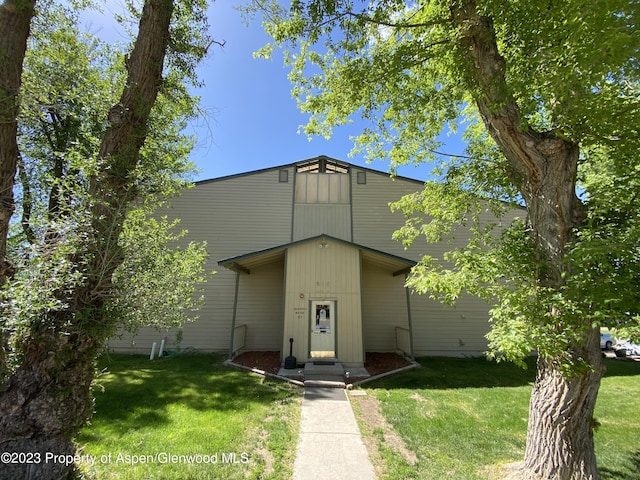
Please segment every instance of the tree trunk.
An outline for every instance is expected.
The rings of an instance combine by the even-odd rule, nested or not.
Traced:
[[[21,74],[31,22],[34,12],[35,0],[6,0],[0,7],[0,76],[0,285],[4,283],[4,279],[13,274],[13,266],[6,256],[6,244],[10,219],[14,211],[14,203],[13,190],[18,158],[17,133],[17,118],[19,107],[18,99],[21,82]]]
[[[0,288],[8,278],[14,275],[16,269],[7,256],[6,248],[10,221],[15,209],[13,191],[18,158],[17,133],[18,98],[21,82],[21,74],[32,18],[34,14],[35,0],[6,0],[0,7],[0,58]],[[0,321],[0,382],[4,378],[6,367],[6,336],[4,322]]]
[[[93,410],[91,387],[94,378],[97,347],[92,338],[78,334],[66,335],[57,329],[50,328],[27,340],[21,365],[12,375],[0,394],[0,451],[15,455],[11,462],[4,462],[0,471],[0,479],[22,479],[43,480],[72,478],[75,466],[73,459],[76,451],[72,436],[91,418]],[[62,319],[51,319],[48,323],[60,324]]]
[[[0,478],[33,479],[63,479],[73,475],[75,463],[60,455],[74,455],[73,435],[89,420],[93,411],[91,388],[95,373],[95,358],[104,341],[114,332],[115,320],[105,316],[104,306],[111,292],[111,277],[123,259],[118,240],[127,211],[136,197],[134,185],[139,152],[146,138],[148,119],[161,85],[164,59],[169,41],[169,28],[173,10],[173,0],[147,0],[144,5],[137,38],[127,63],[128,79],[119,102],[109,112],[109,126],[101,143],[99,172],[90,180],[91,210],[91,225],[83,249],[74,260],[86,279],[83,285],[70,291],[59,291],[58,295],[69,307],[46,315],[41,322],[34,322],[27,337],[20,339],[19,352],[22,358],[19,366],[0,389],[0,451],[32,455],[27,457],[17,457],[18,462],[3,466],[12,468],[0,470]]]
[[[604,362],[599,347],[599,329],[594,329],[589,336],[588,345],[577,354],[590,362],[594,369],[588,370],[581,374],[567,378],[553,362],[542,357],[538,359],[537,376],[531,397],[526,451],[523,462],[517,464],[512,478],[572,480],[597,479],[597,472],[593,438],[593,415]]]
[[[531,234],[540,257],[541,268],[538,273],[539,285],[553,289],[561,289],[571,271],[565,260],[566,247],[573,240],[574,230],[584,219],[584,207],[575,194],[579,147],[551,132],[538,132],[527,126],[521,115],[515,99],[510,95],[505,75],[506,63],[499,51],[492,20],[478,13],[474,0],[454,0],[450,3],[453,22],[460,28],[462,36],[461,56],[468,72],[467,82],[475,95],[476,103],[487,130],[508,160],[508,175],[525,200]],[[592,433],[594,408],[603,370],[599,341],[599,330],[584,325],[585,336],[563,354],[569,354],[574,361],[584,361],[591,365],[592,370],[568,373],[562,366],[567,358],[539,358],[537,376],[531,398],[526,451],[524,459],[510,475],[511,479],[582,480],[598,478]],[[561,320],[563,313],[560,307],[551,307],[551,317]],[[572,328],[564,326],[558,321],[558,328]]]

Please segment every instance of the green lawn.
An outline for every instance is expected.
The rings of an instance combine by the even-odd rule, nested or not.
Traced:
[[[495,364],[482,359],[425,358],[419,360],[422,368],[366,385],[368,395],[377,398],[383,415],[408,448],[416,454],[417,462],[407,460],[379,426],[367,425],[367,417],[356,404],[356,411],[364,431],[379,450],[377,462],[385,479],[479,479],[491,477],[492,466],[521,460],[525,445],[529,398],[535,373],[534,363],[524,371],[508,363]],[[600,424],[595,436],[600,476],[604,480],[640,480],[640,363],[607,360],[608,372],[602,383],[595,415]]]
[[[115,355],[101,360],[100,367],[109,372],[99,378],[96,390],[96,414],[77,439],[81,452],[95,459],[95,464],[85,463],[83,470],[87,478],[164,480],[203,479],[291,479],[300,414],[301,390],[285,383],[267,381],[256,375],[222,366],[221,357],[213,355],[190,355],[152,361],[142,356]],[[368,398],[376,398],[389,427],[376,424],[368,428],[366,422],[371,416],[362,412],[356,396],[351,398],[364,433],[377,448],[379,455],[374,461],[382,472],[381,479],[482,479],[490,476],[491,466],[520,460],[525,443],[528,402],[535,371],[533,363],[526,372],[510,364],[497,364],[478,359],[420,358],[421,368],[365,385]],[[601,480],[640,480],[640,417],[637,412],[640,401],[640,363],[609,360],[607,364],[608,372],[602,383],[596,414],[600,426],[595,437]],[[416,454],[417,461],[409,461],[394,441],[390,441],[388,427],[402,438],[407,448]]]
[[[181,479],[290,479],[297,438],[301,392],[287,383],[266,381],[259,376],[220,365],[223,357],[201,354],[151,361],[141,356],[115,355],[103,358],[99,366],[107,372],[99,378],[96,390],[96,412],[90,425],[83,429],[77,440],[81,453],[95,458],[95,464],[86,461],[83,469],[87,478],[106,479]]]

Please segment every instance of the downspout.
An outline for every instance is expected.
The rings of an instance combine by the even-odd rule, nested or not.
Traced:
[[[294,222],[296,207],[296,196],[295,196],[297,181],[297,167],[298,166],[294,165],[292,173],[293,179],[293,184],[291,202],[291,219],[290,217],[291,222],[290,241],[293,242],[294,240],[294,229],[295,227]]]
[[[414,343],[412,321],[411,309],[411,305],[410,298],[411,296],[409,288],[405,286],[406,297],[407,309],[407,314],[408,324],[410,336],[410,346],[411,352],[410,357],[413,362],[415,360],[414,353]],[[405,273],[405,284],[408,277],[408,274]]]
[[[233,357],[233,353],[234,339],[236,319],[238,298],[239,286],[240,272],[236,271],[236,279],[235,286],[234,301],[232,317],[231,330],[230,340],[229,355],[230,361]]]
[[[362,352],[362,358],[363,366],[366,361],[365,338],[364,340],[365,332],[365,318],[363,306],[363,265],[362,250],[359,250],[359,266],[360,272],[359,283],[360,281],[359,290],[360,307],[361,321],[361,330]]]

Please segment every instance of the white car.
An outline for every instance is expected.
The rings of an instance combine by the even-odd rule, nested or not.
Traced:
[[[616,356],[620,357],[633,356],[640,356],[640,344],[634,344],[628,341],[625,342],[620,343],[615,346]]]
[[[600,348],[606,350],[611,350],[616,343],[615,339],[608,333],[601,333],[600,338]]]

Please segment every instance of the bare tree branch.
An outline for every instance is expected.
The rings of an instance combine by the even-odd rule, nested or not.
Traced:
[[[363,13],[345,12],[346,15],[356,18],[365,22],[381,26],[399,29],[425,28],[451,23],[453,19],[452,16],[447,16],[449,17],[423,22],[417,22],[415,23],[399,21],[401,22],[395,22],[380,20],[374,18]]]

